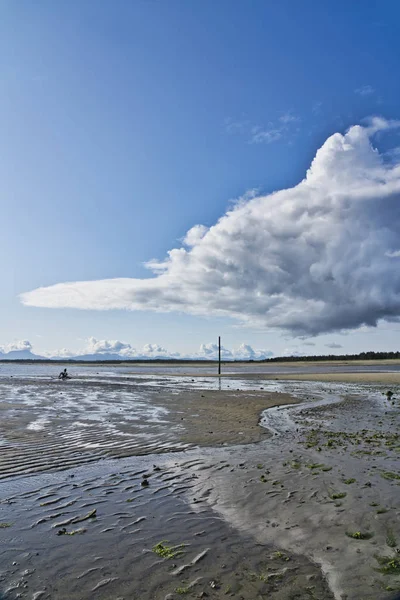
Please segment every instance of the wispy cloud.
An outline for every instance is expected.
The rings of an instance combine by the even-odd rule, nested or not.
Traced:
[[[279,121],[284,124],[286,124],[298,122],[300,121],[300,118],[292,113],[292,111],[288,111],[279,117]]]
[[[363,96],[367,96],[372,94],[375,92],[374,88],[370,85],[365,85],[361,87],[354,90],[355,93],[360,95]]]
[[[385,252],[385,256],[389,257],[390,258],[399,258],[400,256],[400,250],[396,250],[394,251],[389,251]]]
[[[314,115],[317,115],[321,113],[322,107],[322,102],[318,101],[317,101],[313,104],[312,109],[312,111]]]
[[[344,347],[340,344],[333,342],[331,343],[329,343],[325,344],[325,347],[332,349],[339,349]]]
[[[251,137],[250,139],[251,143],[271,143],[277,141],[281,139],[283,134],[283,128],[274,128],[271,123],[267,128],[263,128],[259,126],[253,127],[251,131]]]
[[[247,138],[247,142],[254,144],[268,144],[276,142],[280,140],[284,137],[289,134],[294,124],[299,122],[301,119],[290,110],[283,114],[274,122],[269,122],[265,125],[256,124],[247,119],[237,120],[227,119],[225,122],[225,129],[228,134],[235,135],[241,135]]]

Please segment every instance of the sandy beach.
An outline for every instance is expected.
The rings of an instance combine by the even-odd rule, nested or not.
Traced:
[[[0,379],[0,600],[28,599],[176,599],[180,597],[249,600],[256,598],[291,599],[387,600],[393,597],[400,584],[400,567],[397,550],[400,537],[399,503],[400,463],[399,403],[395,382],[391,382],[394,397],[387,397],[387,379],[372,380],[363,373],[335,373],[355,379],[324,379],[322,374],[298,373],[296,380],[254,373],[230,374],[221,379],[197,373],[174,376],[99,372],[79,372],[75,378],[63,383],[40,374],[18,371]]]

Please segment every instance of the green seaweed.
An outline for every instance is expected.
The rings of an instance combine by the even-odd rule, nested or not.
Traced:
[[[152,551],[163,558],[171,559],[179,555],[185,554],[181,548],[185,548],[185,544],[181,544],[173,546],[167,546],[168,540],[163,540],[153,546]]]
[[[278,560],[290,561],[290,558],[280,551],[277,551],[273,553],[272,558]]]
[[[372,538],[374,534],[369,532],[362,532],[360,531],[350,532],[349,531],[345,534],[349,537],[356,540],[368,540]]]
[[[400,480],[400,475],[399,475],[396,473],[388,471],[381,471],[380,475],[381,475],[382,478],[389,480]]]
[[[395,556],[395,557],[386,556],[382,556],[376,555],[375,557],[378,562],[381,566],[378,571],[385,575],[393,574],[400,575],[400,557]]]
[[[0,522],[0,529],[8,528],[12,526],[12,524],[10,523],[4,522]]]
[[[397,540],[393,532],[390,528],[387,529],[386,542],[387,546],[391,548],[395,548],[397,545]]]
[[[338,500],[346,497],[347,495],[347,493],[345,492],[339,492],[335,493],[332,493],[330,494],[330,498],[333,500]]]
[[[347,486],[348,485],[352,484],[356,482],[356,479],[354,478],[350,478],[343,480],[343,484],[344,482]]]

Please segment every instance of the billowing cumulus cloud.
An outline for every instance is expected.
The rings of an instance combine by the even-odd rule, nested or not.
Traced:
[[[0,345],[0,352],[5,353],[19,351],[31,351],[32,349],[32,344],[27,340],[19,340],[4,345]]]
[[[91,354],[120,353],[131,348],[130,344],[125,343],[117,340],[98,340],[93,337],[87,339],[87,343],[82,353]]]
[[[214,360],[218,358],[218,345],[213,343],[201,344],[199,351],[192,353],[171,352],[160,345],[152,343],[148,343],[138,350],[128,343],[117,340],[99,340],[94,337],[89,337],[83,347],[77,351],[63,348],[43,353],[48,358],[60,359],[67,358],[83,358],[88,357],[106,360],[112,357],[123,359],[194,359],[205,359]],[[250,345],[242,343],[239,347],[232,350],[222,347],[222,360],[259,360],[273,356],[271,351],[253,349]],[[25,340],[0,345],[0,355],[5,356],[10,352],[13,358],[23,357],[27,351],[30,356],[38,358],[44,357],[32,353],[33,348],[31,343]]]
[[[358,327],[362,325],[375,326],[380,319],[393,320],[400,316],[400,271],[397,258],[400,245],[400,161],[388,163],[372,145],[371,139],[375,132],[399,125],[375,118],[368,126],[354,126],[344,135],[337,133],[328,138],[317,152],[304,180],[295,187],[240,202],[212,227],[195,226],[186,235],[183,247],[170,250],[164,261],[151,261],[148,265],[154,272],[154,277],[146,279],[125,278],[63,283],[37,289],[22,295],[22,302],[29,306],[99,310],[120,309],[167,312],[180,311],[198,315],[228,316],[246,323],[289,331],[294,335],[313,335]]]
[[[142,349],[137,349],[128,343],[117,340],[99,340],[94,337],[90,337],[83,349],[79,351],[78,355],[95,355],[99,357],[113,355],[118,356],[122,359],[145,358],[161,358],[159,357],[172,358],[178,356],[178,354],[171,353],[161,346],[157,344],[153,344],[149,343],[144,345]]]

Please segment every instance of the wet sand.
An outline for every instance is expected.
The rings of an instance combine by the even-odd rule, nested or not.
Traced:
[[[0,466],[4,479],[0,484],[0,600],[32,599],[176,599],[180,597],[247,600],[262,599],[388,600],[400,586],[400,565],[397,551],[400,538],[400,445],[399,400],[386,398],[387,384],[276,381],[260,378],[213,380],[168,378],[116,380],[112,382],[70,381],[65,386],[54,382],[19,380],[0,384]],[[155,550],[167,552],[179,552],[175,557],[161,557]]]
[[[258,425],[261,413],[265,409],[276,405],[293,403],[298,401],[288,394],[260,390],[256,391],[191,389],[186,382],[180,390],[163,377],[162,387],[146,380],[115,381],[109,382],[81,381],[53,382],[19,380],[0,384],[0,480],[15,475],[63,469],[109,457],[117,458],[154,453],[175,452],[199,446],[219,446],[229,444],[246,444],[259,441],[270,435],[268,430]]]
[[[266,376],[265,379],[278,380],[315,381],[362,383],[378,383],[390,385],[400,385],[400,372],[371,372],[367,373],[353,372],[341,372],[339,373],[311,373],[307,374],[303,373],[287,374],[283,373],[278,376]],[[259,378],[259,375],[250,374],[248,378]]]

